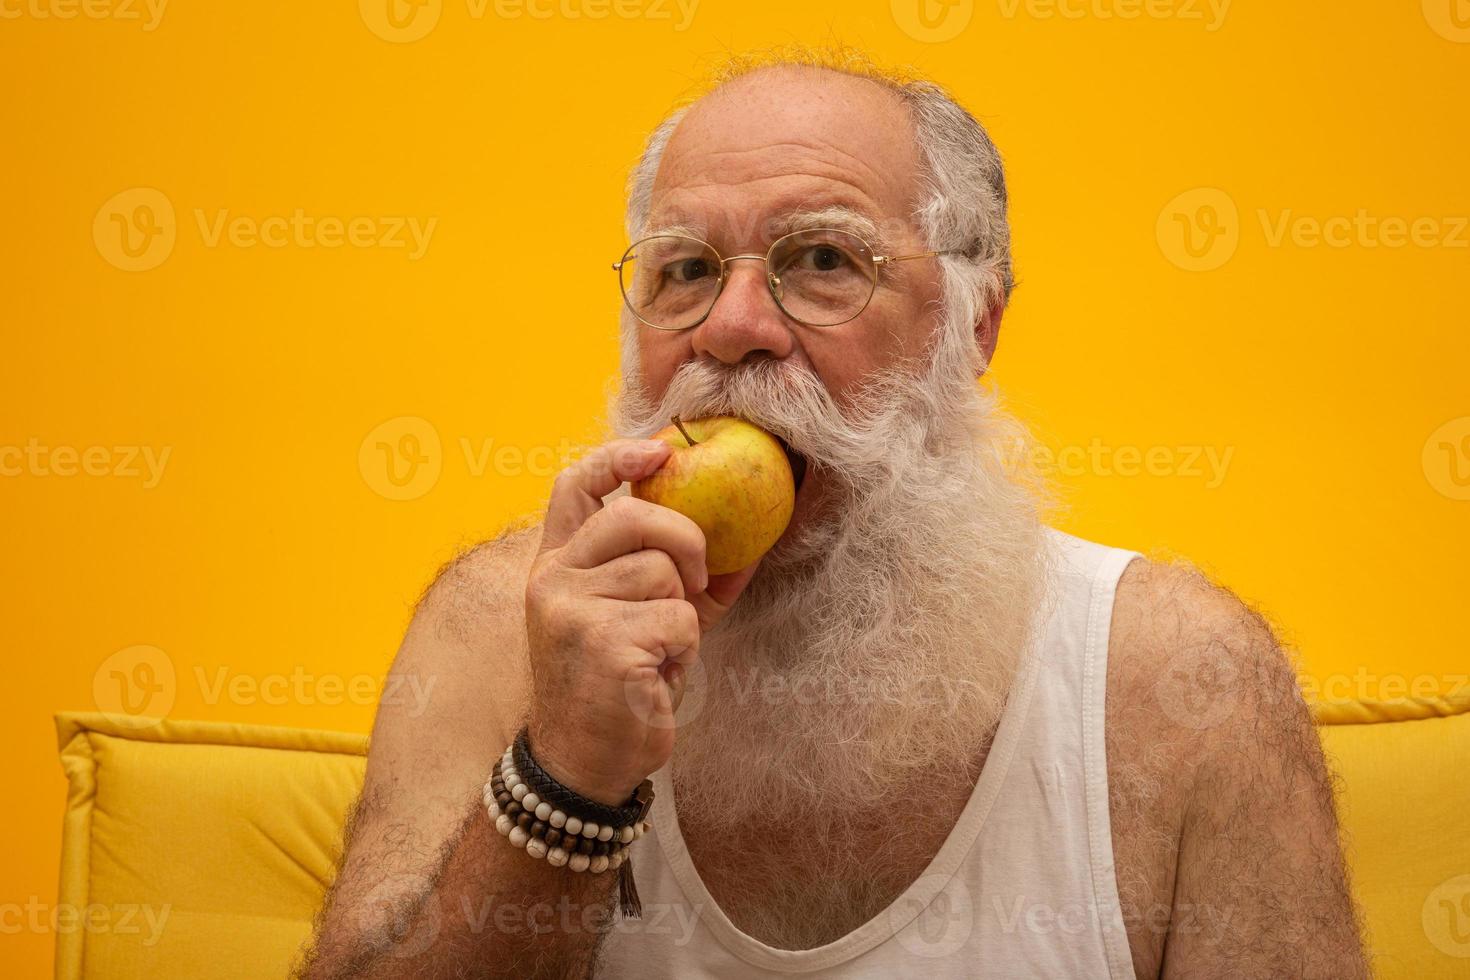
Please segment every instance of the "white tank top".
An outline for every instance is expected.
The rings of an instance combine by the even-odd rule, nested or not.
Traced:
[[[689,857],[676,818],[667,766],[654,775],[653,830],[633,852],[635,876],[644,910],[642,919],[620,920],[605,937],[598,977],[737,978],[795,975],[853,978],[923,977],[927,980],[966,977],[1134,980],[1133,968],[1115,880],[1104,742],[1104,705],[1109,631],[1117,579],[1136,553],[1110,548],[1051,530],[1048,537],[1056,552],[1046,626],[1018,670],[982,773],[955,826],[926,870],[891,906],[849,934],[818,948],[792,951],[771,947],[739,931],[713,900]]]

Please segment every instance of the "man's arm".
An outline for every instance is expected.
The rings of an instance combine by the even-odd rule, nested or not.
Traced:
[[[1370,976],[1340,843],[1331,776],[1292,665],[1263,618],[1192,570],[1158,565],[1148,567],[1149,636],[1160,655],[1153,690],[1160,740],[1170,745],[1177,777],[1185,783],[1170,923],[1165,937],[1161,978],[1318,978],[1348,980]]]
[[[480,795],[487,772],[517,729],[528,687],[522,603],[526,574],[540,534],[534,529],[500,536],[447,566],[419,604],[384,689],[399,694],[382,702],[375,722],[363,790],[345,833],[345,851],[336,880],[318,917],[315,939],[298,971],[305,978],[465,976],[494,969],[527,976],[586,974],[608,903],[613,876],[571,875],[531,859],[505,843],[488,820]]]

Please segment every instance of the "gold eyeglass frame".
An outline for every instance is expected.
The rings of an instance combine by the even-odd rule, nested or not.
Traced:
[[[612,269],[619,274],[619,288],[627,308],[641,322],[653,329],[672,332],[694,329],[707,320],[719,298],[728,279],[727,267],[730,262],[741,260],[755,260],[765,263],[768,290],[782,313],[798,323],[815,327],[839,326],[857,318],[866,310],[876,292],[879,271],[888,264],[942,255],[970,254],[961,249],[942,249],[897,256],[875,255],[868,242],[851,231],[833,228],[815,228],[793,232],[775,239],[765,254],[741,254],[725,257],[712,245],[693,236],[674,233],[648,236],[637,240],[627,247],[620,260],[612,264]],[[860,308],[849,317],[832,323],[816,323],[795,317],[782,302],[780,296],[781,280],[772,270],[771,261],[777,246],[791,238],[831,231],[860,242],[875,269],[869,293]],[[662,238],[681,238],[702,245],[721,261],[719,278],[708,308],[698,320],[688,326],[670,327],[650,322],[636,309],[627,294],[621,273],[631,254],[643,243]]]

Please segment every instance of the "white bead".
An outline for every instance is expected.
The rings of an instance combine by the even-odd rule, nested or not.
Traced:
[[[597,824],[589,822],[584,824],[580,832],[583,837],[590,839],[595,838],[599,832],[599,828]]]
[[[571,855],[569,859],[569,865],[574,872],[583,872],[587,870],[591,859],[586,855],[578,853]]]
[[[565,830],[567,834],[576,836],[582,830],[583,824],[580,818],[574,816],[567,818],[565,825]]]
[[[500,814],[495,821],[495,825],[498,832],[503,836],[508,836],[511,830],[515,825],[514,820],[506,814]]]
[[[512,798],[519,802],[526,796],[529,791],[527,786],[522,783],[514,786],[511,792]]]
[[[553,812],[553,808],[549,803],[541,802],[535,808],[535,815],[538,820],[547,821]]]
[[[596,874],[600,874],[607,870],[609,862],[606,855],[593,856],[590,861],[588,870],[592,873]]]
[[[509,836],[509,840],[512,845],[518,848],[524,847],[531,838],[528,832],[517,825],[511,829]]]
[[[628,825],[621,828],[619,835],[620,842],[626,844],[631,842],[635,836],[634,825]]]
[[[526,810],[534,812],[541,801],[539,796],[533,792],[527,792],[521,800],[523,806]]]
[[[549,848],[546,859],[549,864],[556,867],[562,867],[566,865],[568,861],[568,856],[567,852],[558,846]]]
[[[624,850],[620,849],[613,852],[609,857],[609,867],[614,870],[619,869],[624,862],[625,858]]]
[[[610,826],[604,825],[598,829],[597,840],[605,842],[611,840],[615,830]]]
[[[486,804],[488,815],[492,821],[496,821],[501,815],[501,811],[497,802],[492,798]]]
[[[502,781],[508,787],[512,787],[524,781],[519,778],[519,774],[512,770],[508,770],[502,773]]]
[[[560,829],[566,825],[568,818],[566,814],[559,810],[553,810],[548,820],[549,824],[554,828]]]
[[[532,837],[526,844],[526,850],[532,857],[540,859],[545,857],[548,852],[548,847],[545,841],[541,839]]]

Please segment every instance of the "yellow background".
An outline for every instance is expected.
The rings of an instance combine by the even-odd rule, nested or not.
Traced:
[[[1049,446],[1074,453],[1057,474],[1071,504],[1062,526],[1100,541],[1194,559],[1280,622],[1308,676],[1338,696],[1444,692],[1466,672],[1464,559],[1470,540],[1470,404],[1467,284],[1470,200],[1470,35],[1444,3],[1229,4],[1223,16],[1200,0],[930,3],[927,26],[913,0],[812,5],[700,0],[688,18],[672,0],[435,2],[389,23],[385,3],[169,4],[150,31],[146,6],[73,8],[64,0],[0,0],[0,160],[1,447],[144,447],[171,454],[155,487],[127,474],[63,476],[32,463],[0,479],[5,670],[0,716],[6,763],[0,973],[43,974],[55,936],[24,922],[26,903],[53,904],[63,791],[49,716],[58,709],[116,709],[121,677],[171,716],[367,730],[376,689],[419,592],[445,559],[545,500],[551,453],[593,433],[615,365],[617,293],[607,264],[622,251],[621,187],[644,134],[719,52],[789,41],[846,40],[941,79],[988,125],[1009,166],[1019,289],[1005,322],[994,376]],[[299,211],[313,218],[437,221],[422,257],[403,247],[209,244],[219,214],[256,221]],[[151,269],[125,272],[114,216],[135,217],[139,187],[159,192],[174,211],[173,248]],[[1424,224],[1435,244],[1311,244],[1302,225],[1274,240],[1279,222],[1358,215]],[[420,436],[418,483],[395,489],[378,443],[412,449],[402,435]],[[1125,475],[1116,452],[1156,453],[1165,473]],[[1177,235],[1216,227],[1216,252],[1192,259]],[[1232,453],[1221,481],[1191,455]]]

